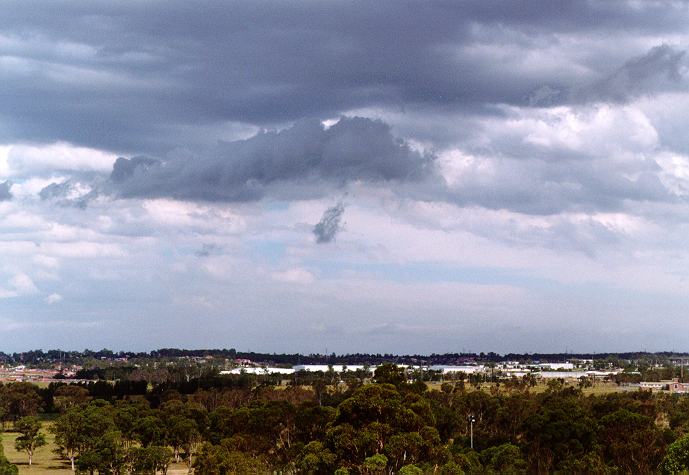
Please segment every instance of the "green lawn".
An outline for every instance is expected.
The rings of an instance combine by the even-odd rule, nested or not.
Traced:
[[[70,467],[68,462],[60,460],[58,456],[52,452],[54,445],[54,436],[46,430],[44,424],[44,431],[48,444],[36,450],[33,459],[33,463],[31,467],[28,466],[28,455],[24,452],[17,452],[14,448],[14,441],[18,434],[14,432],[6,432],[2,433],[2,441],[5,454],[10,461],[18,466],[20,474],[25,474],[40,475],[44,474],[63,475],[72,474]]]
[[[2,433],[2,441],[5,454],[10,461],[18,466],[20,475],[71,475],[72,472],[68,461],[60,459],[57,455],[53,453],[54,445],[54,436],[47,430],[48,424],[44,423],[42,431],[46,436],[48,444],[36,450],[31,468],[28,464],[28,455],[24,452],[17,452],[14,448],[14,441],[19,433],[8,431]],[[181,463],[171,465],[168,471],[168,475],[180,475],[187,474],[187,469],[185,464]]]

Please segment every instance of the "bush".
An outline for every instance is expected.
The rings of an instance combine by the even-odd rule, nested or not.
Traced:
[[[400,475],[423,475],[423,470],[416,466],[416,465],[411,464],[401,467],[398,473]]]

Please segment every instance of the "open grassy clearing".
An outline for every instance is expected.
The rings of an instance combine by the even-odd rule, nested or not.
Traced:
[[[55,449],[54,440],[54,436],[48,432],[48,424],[44,424],[42,431],[46,436],[48,444],[38,449],[34,454],[32,466],[28,466],[28,455],[24,452],[17,452],[14,448],[14,444],[15,438],[19,435],[16,432],[8,431],[2,433],[2,443],[6,457],[19,468],[19,474],[24,475],[70,475],[73,473],[70,468],[69,462],[61,459],[52,451]],[[168,471],[168,475],[180,475],[187,474],[187,466],[183,463],[171,465]]]
[[[66,475],[72,473],[70,468],[68,462],[60,460],[58,456],[52,452],[54,448],[54,436],[46,430],[48,426],[44,425],[43,433],[45,433],[48,444],[42,447],[38,448],[34,454],[32,467],[28,466],[28,455],[24,452],[17,452],[14,447],[14,442],[19,433],[9,431],[2,433],[2,441],[5,454],[10,461],[18,466],[20,474],[25,474],[38,475],[43,474]]]

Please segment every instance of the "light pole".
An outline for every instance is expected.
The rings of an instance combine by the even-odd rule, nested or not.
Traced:
[[[473,451],[474,446],[473,441],[473,426],[476,421],[474,415],[470,415],[469,417],[470,425],[470,447]]]

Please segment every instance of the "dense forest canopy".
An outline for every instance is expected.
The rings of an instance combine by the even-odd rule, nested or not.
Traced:
[[[530,473],[672,473],[689,468],[689,397],[636,391],[586,395],[583,382],[571,383],[555,379],[538,388],[532,378],[502,381],[460,380],[431,385],[394,364],[379,365],[372,378],[361,372],[336,373],[330,372],[302,375],[288,381],[266,376],[209,374],[197,379],[151,384],[145,381],[93,382],[78,384],[53,383],[43,388],[27,383],[9,383],[0,387],[0,413],[5,424],[31,427],[32,417],[44,413],[56,414],[45,430],[53,432],[59,452],[80,473],[116,474],[133,473],[164,473],[172,461],[184,462],[196,474],[284,473],[393,474]]]

